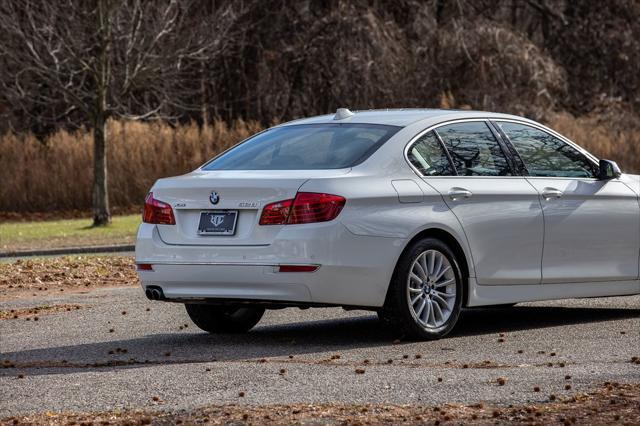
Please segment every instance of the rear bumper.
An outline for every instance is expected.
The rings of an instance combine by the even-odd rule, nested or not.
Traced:
[[[243,299],[256,299],[280,301],[312,302],[310,291],[306,284],[295,279],[288,282],[280,276],[276,279],[273,266],[255,265],[193,264],[167,264],[153,264],[153,271],[139,271],[143,284],[160,286],[163,290],[164,296],[168,299],[216,299],[220,298]]]
[[[351,233],[339,222],[283,227],[272,244],[260,246],[192,246],[168,245],[161,240],[155,225],[141,223],[138,233],[136,245],[136,263],[145,263],[153,265],[151,271],[138,271],[143,288],[152,285],[161,287],[166,299],[183,301],[209,299],[255,300],[308,304],[326,304],[371,307],[382,306],[395,264],[406,242],[404,239],[378,237],[358,236]],[[278,272],[278,265],[320,265],[315,272]]]

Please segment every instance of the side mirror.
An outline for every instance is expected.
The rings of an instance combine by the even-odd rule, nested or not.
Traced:
[[[599,179],[604,180],[608,180],[620,177],[622,173],[616,162],[610,160],[602,159],[599,162]]]

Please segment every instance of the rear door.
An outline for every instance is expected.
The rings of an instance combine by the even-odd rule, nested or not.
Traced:
[[[516,122],[499,121],[495,123],[507,137],[524,162],[529,175],[527,179],[538,191],[543,208],[545,223],[545,238],[542,268],[543,283],[607,281],[636,279],[638,274],[638,254],[640,247],[640,212],[637,196],[630,188],[618,179],[597,180],[598,165],[582,152],[566,142],[542,129]]]
[[[497,139],[488,123],[483,120],[472,120],[443,125],[420,136],[407,150],[408,159],[425,181],[439,192],[460,222],[465,232],[472,254],[478,285],[537,284],[541,283],[541,264],[543,241],[543,220],[541,207],[537,192],[516,170],[505,146]]]

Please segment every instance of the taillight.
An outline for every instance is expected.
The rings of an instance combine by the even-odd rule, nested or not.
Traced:
[[[344,197],[330,194],[319,193],[299,192],[293,200],[285,200],[269,204],[264,207],[259,223],[261,225],[290,224],[297,224],[312,223],[330,221],[337,217],[344,206],[346,201]]]
[[[168,204],[153,198],[153,193],[151,192],[146,196],[145,200],[143,216],[143,222],[153,224],[175,225],[175,220],[171,206]]]
[[[289,217],[287,223],[290,224],[296,224],[311,223],[329,221],[335,218],[340,213],[346,201],[343,197],[335,195],[319,193],[307,193],[303,192],[297,194]]]
[[[267,204],[263,209],[260,219],[259,224],[262,225],[271,225],[282,224],[286,223],[291,207],[293,200],[284,200],[278,202]]]

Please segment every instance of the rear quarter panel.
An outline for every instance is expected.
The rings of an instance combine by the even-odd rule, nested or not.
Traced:
[[[445,203],[441,195],[430,186],[415,175],[408,165],[404,171],[399,167],[395,169],[398,173],[394,175],[386,174],[382,176],[372,175],[370,171],[354,169],[349,175],[334,179],[313,179],[306,182],[299,190],[303,191],[331,193],[343,196],[348,200],[338,219],[352,234],[360,236],[383,237],[387,238],[395,244],[395,257],[389,260],[389,273],[385,279],[389,281],[399,257],[411,239],[423,231],[433,229],[446,231],[456,239],[464,251],[470,276],[475,276],[472,259],[464,232],[458,220]],[[399,194],[392,184],[392,180],[412,180],[420,189],[423,197],[416,197],[415,193],[410,199],[414,202],[400,202]],[[370,250],[377,250],[374,246]]]

